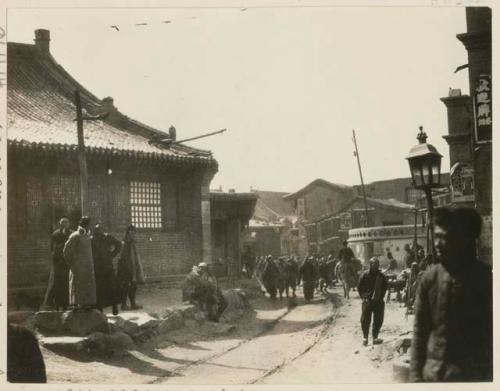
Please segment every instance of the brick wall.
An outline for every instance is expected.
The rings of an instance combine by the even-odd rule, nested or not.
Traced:
[[[199,170],[183,168],[168,168],[151,165],[139,165],[134,162],[106,162],[89,160],[89,181],[90,215],[94,223],[100,220],[106,230],[121,240],[126,227],[131,222],[129,185],[131,180],[148,180],[161,182],[163,229],[138,229],[136,236],[138,251],[142,261],[146,278],[159,279],[173,275],[187,273],[193,264],[200,262],[202,256],[201,243],[201,179],[204,173]],[[51,259],[49,244],[50,234],[57,226],[57,221],[63,213],[69,213],[75,223],[79,214],[78,205],[66,207],[53,203],[55,198],[51,178],[62,176],[76,182],[79,195],[79,186],[74,161],[61,159],[19,156],[14,153],[9,153],[8,212],[8,282],[10,288],[39,286],[44,287],[48,277]],[[26,194],[26,181],[35,179],[40,183],[35,194]],[[107,173],[112,166],[112,175]]]

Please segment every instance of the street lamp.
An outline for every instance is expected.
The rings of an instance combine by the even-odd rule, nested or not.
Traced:
[[[412,178],[413,187],[424,191],[426,197],[428,212],[428,228],[430,232],[430,239],[431,243],[427,247],[433,263],[434,261],[433,208],[432,189],[441,187],[441,162],[442,156],[433,145],[426,143],[427,137],[421,125],[419,128],[420,132],[417,136],[418,144],[412,147],[407,158],[409,165]]]

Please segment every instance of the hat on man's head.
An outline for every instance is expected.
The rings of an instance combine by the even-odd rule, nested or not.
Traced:
[[[204,262],[202,262],[198,264],[198,267],[201,268],[207,268],[208,266],[208,264]]]

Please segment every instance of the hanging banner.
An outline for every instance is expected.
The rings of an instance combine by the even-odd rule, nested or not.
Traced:
[[[473,168],[470,164],[462,163],[457,163],[450,169],[450,179],[452,194],[452,203],[467,202],[473,202],[475,198],[474,195],[474,172]]]
[[[492,140],[492,96],[491,75],[479,75],[478,85],[474,95],[474,104],[476,136],[476,142],[486,142]]]

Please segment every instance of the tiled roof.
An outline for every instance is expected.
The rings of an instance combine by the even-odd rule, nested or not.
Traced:
[[[297,191],[293,193],[287,194],[282,197],[285,199],[292,199],[300,197],[303,194],[307,192],[311,189],[317,186],[322,186],[341,191],[352,191],[351,187],[347,185],[334,183],[328,181],[320,178],[318,178],[302,188]]]
[[[149,140],[156,137],[167,138],[168,134],[131,119],[119,112],[113,105],[111,100],[101,100],[85,89],[58,64],[50,54],[42,54],[35,45],[15,43],[8,43],[8,92],[7,96],[8,130],[8,145],[24,148],[51,150],[77,150],[77,135],[75,117],[74,93],[77,88],[80,92],[83,110],[92,115],[107,111],[111,114],[104,120],[84,121],[85,144],[87,151],[118,155],[157,159],[173,162],[195,163],[205,165],[218,164],[209,152],[177,144],[169,148],[151,144]]]
[[[287,219],[293,222],[296,218],[293,207],[286,201],[282,197],[288,193],[268,191],[253,191],[258,197],[254,213],[253,219],[269,223],[275,223]]]

